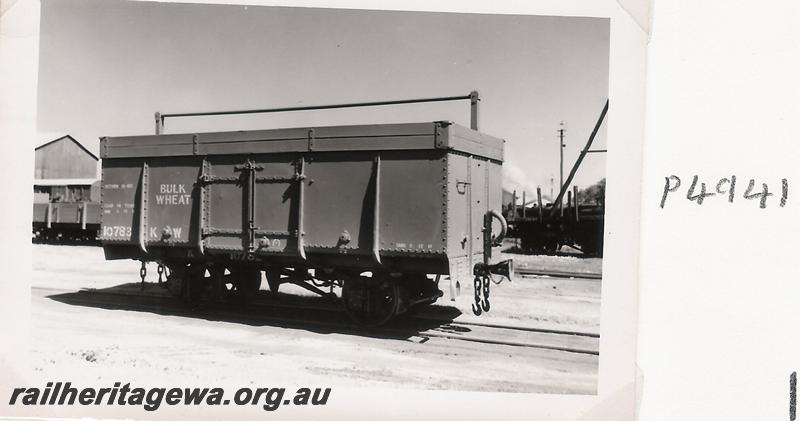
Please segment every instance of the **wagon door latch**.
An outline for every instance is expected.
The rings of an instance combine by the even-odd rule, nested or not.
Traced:
[[[255,250],[255,232],[260,228],[255,226],[255,202],[256,172],[263,170],[263,166],[257,165],[252,159],[248,159],[246,163],[234,167],[235,171],[241,171],[246,183],[246,190],[247,206],[246,210],[248,237],[248,243],[249,251],[252,252]]]

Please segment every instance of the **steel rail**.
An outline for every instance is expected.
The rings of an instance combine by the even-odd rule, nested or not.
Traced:
[[[478,326],[483,327],[531,332],[578,336],[596,338],[600,338],[600,335],[596,333],[575,331],[552,329],[528,327],[524,326],[513,326],[479,322],[463,321],[453,321],[448,323],[449,325],[462,326]],[[421,319],[443,321],[443,319],[417,315],[416,318]]]
[[[557,271],[530,269],[515,267],[514,269],[514,273],[520,275],[548,276],[550,277],[569,278],[595,279],[599,280],[602,279],[602,273],[589,273],[579,272]]]

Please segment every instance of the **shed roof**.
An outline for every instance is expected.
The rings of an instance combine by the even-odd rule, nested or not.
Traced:
[[[34,149],[38,150],[46,146],[59,141],[66,138],[70,140],[80,147],[84,151],[95,160],[99,160],[99,158],[80,143],[69,134],[59,135],[48,134],[40,135],[40,142],[38,144]],[[44,141],[41,140],[44,137]]]

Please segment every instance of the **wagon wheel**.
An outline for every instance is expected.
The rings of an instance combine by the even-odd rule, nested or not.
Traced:
[[[168,269],[167,273],[167,277],[165,285],[170,294],[176,297],[181,297],[184,289],[184,284],[186,283],[187,271],[187,265],[184,263],[177,263],[167,262],[166,264]]]
[[[259,269],[243,267],[229,267],[230,275],[235,291],[235,296],[241,300],[246,301],[254,296],[260,288],[261,280],[261,272]]]
[[[437,280],[431,280],[425,273],[418,273],[414,274],[409,274],[404,277],[402,289],[404,299],[398,312],[405,311],[410,315],[414,314],[438,300],[443,294],[438,285],[438,280],[441,276],[437,274]]]
[[[595,243],[591,240],[587,241],[582,241],[580,244],[580,249],[583,253],[584,255],[591,256],[595,255],[596,251],[596,247]]]
[[[269,269],[265,271],[265,274],[270,291],[271,295],[275,295],[278,293],[279,287],[281,283],[281,274],[280,270],[276,269]]]
[[[345,309],[349,317],[356,323],[363,326],[374,327],[380,326],[391,320],[398,312],[400,300],[400,288],[398,283],[389,277],[384,279],[372,280],[352,279],[344,281],[343,286],[342,297]]]
[[[555,254],[557,253],[561,246],[557,240],[552,240],[547,242],[547,243],[544,247],[546,253],[549,254]]]
[[[208,296],[213,290],[213,283],[210,276],[206,276],[207,272],[208,266],[202,263],[192,263],[186,269],[184,278],[181,287],[181,295],[185,301],[192,302],[196,302],[203,298]]]

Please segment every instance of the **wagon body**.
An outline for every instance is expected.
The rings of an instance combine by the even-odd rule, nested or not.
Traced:
[[[107,259],[172,260],[222,259],[266,267],[345,268],[356,271],[417,272],[470,278],[474,265],[482,260],[484,245],[484,216],[489,210],[501,210],[501,170],[504,141],[449,122],[347,126],[102,138],[101,239]]]
[[[73,202],[71,203],[52,202],[48,203],[33,203],[33,223],[45,226],[58,225],[67,225],[80,227],[82,229],[93,226],[98,226],[100,219],[100,204],[93,202]]]
[[[81,202],[60,202],[34,203],[32,216],[33,242],[62,241],[72,241],[91,242],[95,240],[100,224],[100,203],[83,201]]]

